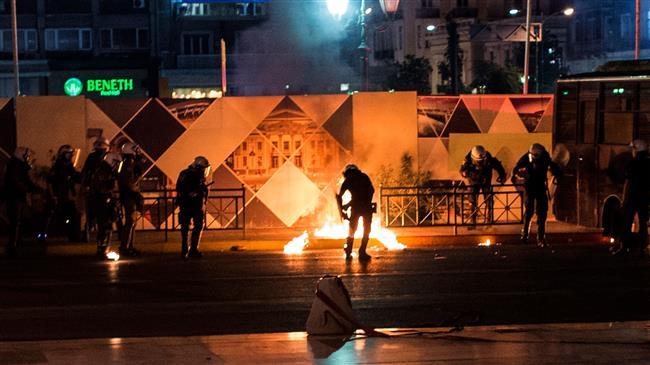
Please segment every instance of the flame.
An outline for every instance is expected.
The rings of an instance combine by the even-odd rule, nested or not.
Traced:
[[[397,236],[392,231],[380,226],[380,219],[374,219],[372,223],[370,238],[379,241],[387,250],[402,250],[407,247],[398,241]],[[332,239],[343,239],[347,238],[348,232],[348,224],[344,222],[337,223],[334,219],[328,219],[324,225],[313,232],[313,237]],[[284,254],[300,254],[308,244],[309,240],[309,233],[306,231],[299,236],[294,238],[284,246]],[[359,226],[355,234],[355,238],[361,238],[363,233],[363,222],[360,222]]]
[[[309,236],[307,231],[305,231],[299,236],[294,238],[284,246],[284,253],[291,255],[301,254],[306,246],[308,245],[309,241]]]
[[[488,239],[484,242],[481,242],[477,245],[480,246],[484,246],[488,247],[492,245],[491,241],[492,240]]]
[[[113,261],[118,261],[120,257],[120,256],[117,252],[111,251],[106,254],[106,258]]]

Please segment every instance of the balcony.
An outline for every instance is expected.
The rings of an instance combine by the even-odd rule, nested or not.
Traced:
[[[417,9],[416,10],[416,18],[420,19],[424,19],[439,18],[440,16],[440,9],[436,8],[419,8]]]
[[[175,5],[175,13],[178,18],[197,20],[237,21],[256,20],[264,20],[268,17],[266,6],[263,4],[248,2],[241,2],[239,3],[180,3]]]

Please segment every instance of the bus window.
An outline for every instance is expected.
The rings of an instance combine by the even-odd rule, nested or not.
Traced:
[[[577,114],[577,89],[576,85],[567,84],[558,87],[558,92],[556,133],[557,142],[564,142],[575,143],[576,136]]]
[[[580,117],[581,143],[590,144],[595,143],[596,123],[596,100],[585,100],[581,102]]]
[[[617,112],[605,112],[604,115],[602,142],[606,144],[628,144],[633,139],[634,129],[634,114],[630,112],[629,113]]]
[[[650,142],[650,112],[640,112],[639,115],[638,121],[639,125],[638,130],[638,137],[647,141]]]

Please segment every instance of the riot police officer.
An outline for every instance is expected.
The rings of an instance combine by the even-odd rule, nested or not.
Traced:
[[[81,182],[84,194],[85,214],[84,233],[83,237],[85,241],[89,241],[90,231],[94,228],[95,218],[93,207],[93,203],[89,192],[90,190],[90,184],[92,175],[110,148],[110,141],[105,137],[97,137],[93,144],[93,150],[87,157],[82,168],[81,175]]]
[[[177,203],[180,209],[179,217],[179,221],[181,228],[181,256],[184,258],[199,258],[204,255],[199,250],[199,245],[204,223],[205,205],[208,197],[208,187],[206,183],[206,179],[210,173],[210,165],[206,157],[201,156],[197,156],[189,167],[182,171],[179,176],[176,185],[177,199]],[[190,246],[188,251],[188,237],[190,224],[193,224]]]
[[[350,259],[351,257],[354,240],[354,235],[357,229],[360,217],[363,221],[363,234],[359,250],[359,260],[368,260],[372,257],[367,253],[367,246],[371,230],[372,216],[376,208],[372,202],[372,198],[374,193],[374,188],[369,177],[364,173],[354,164],[348,164],[343,171],[344,181],[337,196],[337,203],[342,217],[349,220],[349,230],[344,249],[346,259]],[[343,206],[342,202],[342,196],[347,191],[351,192],[351,201]],[[350,208],[350,216],[346,213]]]
[[[555,179],[559,177],[561,173],[560,167],[556,163],[552,161],[550,155],[542,145],[538,143],[533,143],[528,152],[519,159],[513,170],[512,182],[516,183],[518,179],[523,179],[525,192],[525,216],[521,234],[521,241],[527,244],[533,214],[537,214],[537,223],[538,227],[537,238],[537,242],[538,246],[542,247],[546,246],[545,227],[548,209],[549,194],[548,190],[547,173],[550,170]]]
[[[121,242],[120,247],[120,255],[135,257],[141,254],[134,246],[134,237],[136,221],[141,217],[143,209],[143,197],[140,192],[140,182],[145,171],[145,161],[141,154],[139,146],[131,142],[127,142],[121,147],[123,163],[118,178],[118,183],[121,209],[124,217],[121,226],[120,238]]]
[[[476,219],[479,194],[482,192],[487,210],[486,215],[486,220],[491,223],[493,219],[493,207],[492,184],[493,170],[498,173],[497,182],[503,184],[506,180],[506,172],[501,162],[490,154],[482,145],[475,145],[467,154],[463,163],[460,168],[460,173],[467,181],[471,188],[472,218],[475,223]]]
[[[39,235],[39,239],[45,239],[48,233],[50,224],[54,224],[55,229],[59,231],[64,230],[68,237],[69,242],[77,240],[80,232],[79,217],[76,205],[76,184],[80,182],[81,176],[79,172],[75,169],[74,160],[75,149],[71,146],[66,144],[60,147],[55,158],[51,171],[48,177],[48,193],[49,197],[47,217],[45,226],[43,230]]]
[[[21,146],[16,148],[14,153],[7,163],[4,181],[4,193],[6,200],[6,207],[9,223],[9,234],[6,249],[7,258],[15,256],[18,244],[21,239],[21,223],[27,203],[27,199],[28,193],[40,190],[33,181],[29,175],[32,167],[33,159],[33,151],[26,147]]]
[[[97,256],[101,259],[106,259],[112,236],[113,225],[117,219],[117,201],[114,195],[117,177],[121,168],[122,162],[121,154],[114,152],[108,152],[98,165],[91,177],[90,184],[90,196],[91,204],[97,223]]]
[[[627,166],[626,171],[624,190],[623,208],[624,220],[624,229],[623,244],[631,242],[631,230],[635,215],[638,216],[639,225],[638,230],[640,241],[641,255],[645,255],[645,251],[648,244],[648,226],[650,199],[650,157],[646,141],[639,139],[632,141],[630,147],[632,148],[633,158]]]

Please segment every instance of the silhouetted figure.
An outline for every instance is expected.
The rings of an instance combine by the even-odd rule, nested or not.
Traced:
[[[123,211],[124,220],[121,226],[120,238],[121,242],[119,252],[121,256],[126,256],[135,257],[141,254],[134,246],[134,240],[135,226],[137,221],[142,215],[143,208],[144,204],[143,197],[140,192],[140,182],[145,170],[145,160],[141,157],[139,146],[131,142],[127,142],[122,147],[122,154],[123,164],[118,176],[118,183],[121,207]]]
[[[6,171],[4,179],[4,193],[6,200],[6,209],[9,222],[9,230],[8,240],[6,248],[6,256],[11,257],[15,256],[17,247],[22,240],[21,229],[21,225],[27,203],[27,199],[28,193],[40,190],[32,180],[29,174],[33,160],[33,153],[29,148],[23,147],[17,147],[13,155],[9,160],[6,167]]]
[[[76,241],[79,237],[80,229],[80,220],[76,205],[76,186],[81,180],[81,174],[75,169],[74,162],[74,157],[75,151],[73,147],[67,144],[61,146],[58,151],[50,173],[47,179],[48,185],[48,189],[47,216],[45,224],[42,230],[38,235],[39,240],[45,240],[52,227],[52,225],[57,233],[66,233],[69,241]]]
[[[515,184],[518,178],[524,179],[525,197],[525,212],[524,223],[521,234],[521,241],[527,244],[533,214],[537,214],[538,233],[537,234],[537,244],[541,247],[546,246],[545,227],[548,210],[549,193],[548,191],[547,172],[550,170],[555,179],[559,177],[561,173],[560,167],[556,163],[552,161],[550,155],[541,144],[535,143],[530,147],[529,152],[523,155],[519,160],[513,170],[512,181]]]
[[[622,243],[621,249],[629,248],[633,239],[632,228],[635,216],[638,216],[638,235],[640,242],[641,256],[645,255],[648,244],[648,226],[650,199],[650,157],[647,144],[644,140],[636,139],[629,146],[632,148],[633,158],[626,167],[623,203],[622,209],[624,216],[624,221]],[[625,252],[624,250],[620,250],[615,253]]]
[[[479,193],[483,194],[486,209],[485,211],[486,221],[490,224],[493,220],[493,207],[492,184],[493,170],[498,173],[497,182],[503,184],[506,180],[506,172],[501,162],[490,154],[482,145],[475,145],[465,157],[464,163],[460,166],[460,173],[467,181],[471,188],[472,221],[476,224],[476,219],[478,212],[478,205]]]
[[[179,221],[181,228],[181,256],[184,258],[199,258],[203,256],[199,249],[200,240],[204,223],[205,206],[208,196],[208,187],[205,180],[210,173],[210,165],[207,159],[202,156],[197,156],[190,166],[181,172],[178,178],[176,186],[177,198],[177,203],[180,209],[179,216]],[[191,223],[193,225],[190,246],[188,251],[188,236]]]
[[[81,177],[82,190],[84,195],[85,217],[83,237],[84,241],[88,242],[90,239],[90,233],[95,227],[95,215],[93,209],[94,204],[93,204],[90,193],[90,186],[92,174],[97,168],[110,148],[110,141],[105,137],[98,137],[93,144],[94,149],[87,157],[82,168]]]
[[[90,194],[91,206],[97,222],[97,257],[101,259],[106,259],[112,236],[113,226],[118,217],[118,203],[115,195],[116,181],[121,168],[122,162],[120,154],[114,152],[110,152],[105,155],[103,159],[98,165],[91,177],[90,184]]]
[[[337,196],[337,201],[342,217],[349,220],[349,231],[344,248],[346,259],[350,259],[353,247],[354,239],[354,235],[358,226],[359,219],[363,218],[363,234],[359,250],[359,260],[369,260],[371,257],[366,251],[371,229],[372,218],[375,208],[372,202],[372,198],[374,193],[374,188],[370,179],[366,174],[360,171],[356,165],[351,164],[346,166],[343,172],[345,179]],[[349,203],[343,205],[341,200],[343,195],[348,190],[351,195],[351,199]],[[347,211],[350,207],[350,215],[347,217]]]

